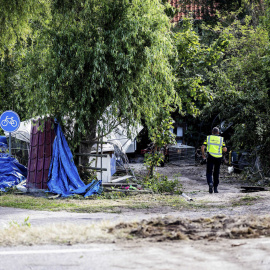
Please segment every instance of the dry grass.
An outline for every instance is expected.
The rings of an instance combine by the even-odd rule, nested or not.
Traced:
[[[81,244],[85,244],[95,242],[112,242],[117,238],[112,234],[108,233],[108,228],[115,225],[111,223],[107,222],[103,223],[89,225],[85,226],[81,225],[69,224],[52,224],[48,226],[33,227],[25,225],[26,224],[19,225],[15,223],[11,223],[10,225],[5,228],[0,229],[0,246],[33,245],[56,244],[72,245],[80,243]]]

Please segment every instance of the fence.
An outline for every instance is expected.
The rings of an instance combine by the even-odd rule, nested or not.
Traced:
[[[169,163],[178,166],[188,166],[195,165],[195,147],[184,145],[178,145],[174,146],[170,146],[168,149],[168,159]]]

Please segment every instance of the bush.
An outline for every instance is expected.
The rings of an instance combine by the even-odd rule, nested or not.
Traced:
[[[168,180],[168,177],[164,175],[160,174],[156,174],[151,177],[150,178],[146,177],[143,182],[143,186],[146,188],[150,189],[155,193],[167,193],[182,194],[182,186],[180,183],[178,178],[176,178],[173,180]]]

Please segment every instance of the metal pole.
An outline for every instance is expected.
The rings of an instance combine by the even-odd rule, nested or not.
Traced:
[[[9,155],[11,158],[11,132],[9,132]]]

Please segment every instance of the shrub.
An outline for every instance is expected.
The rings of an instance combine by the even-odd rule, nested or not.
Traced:
[[[143,186],[146,188],[148,188],[154,192],[152,193],[168,193],[181,194],[182,192],[182,183],[181,185],[178,178],[172,179],[174,180],[169,180],[167,176],[160,174],[157,173],[151,177],[148,177],[144,178],[143,182]]]

